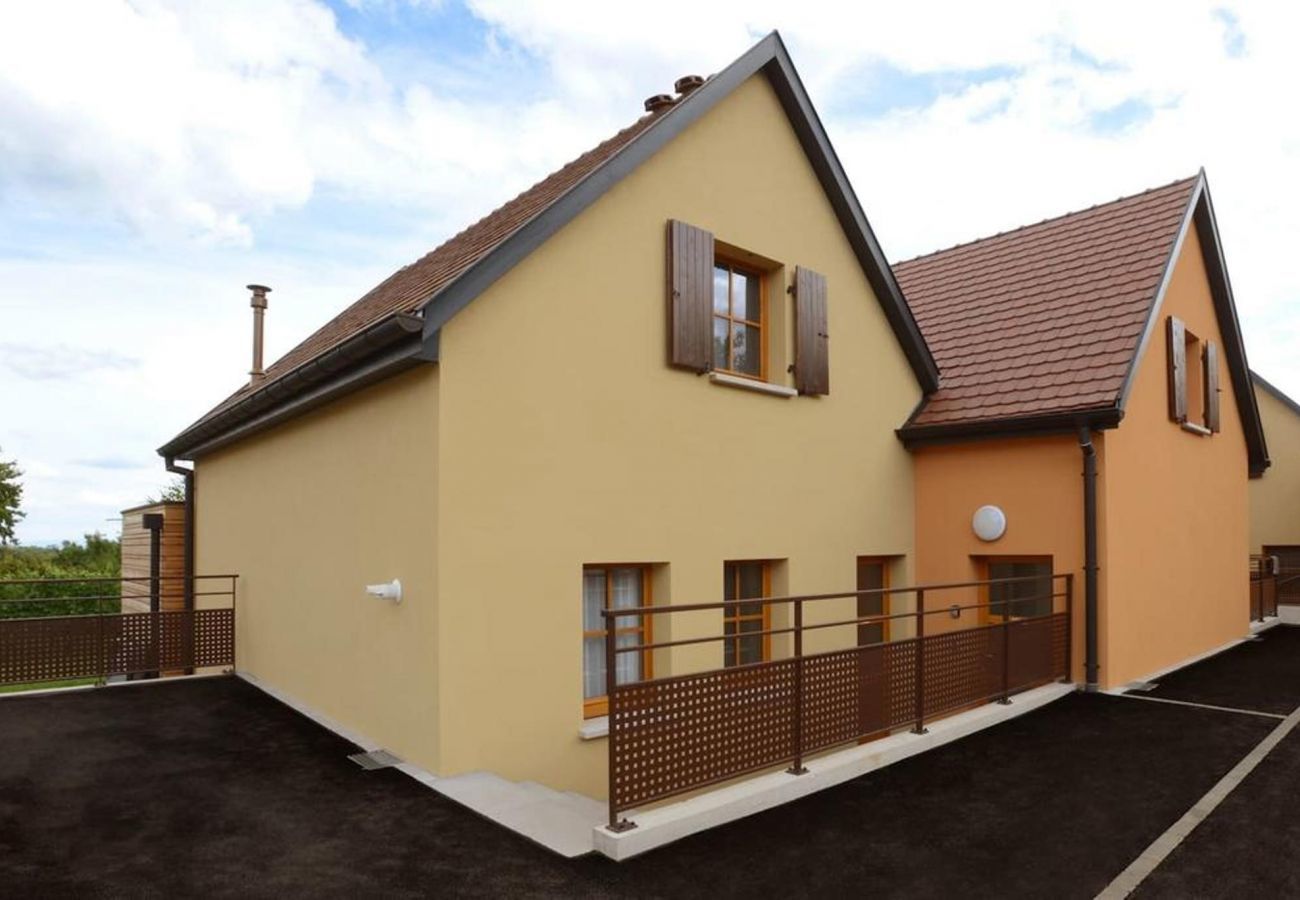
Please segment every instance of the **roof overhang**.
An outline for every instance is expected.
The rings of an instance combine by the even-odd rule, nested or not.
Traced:
[[[994,439],[1077,434],[1080,428],[1092,430],[1105,430],[1117,427],[1124,414],[1118,407],[1065,411],[1000,419],[945,423],[919,426],[909,424],[897,429],[896,433],[908,449],[928,446]]]
[[[436,358],[438,342],[424,340],[422,318],[407,314],[396,314],[383,319],[213,416],[190,427],[157,450],[166,459],[194,459],[230,443],[271,427],[375,382]]]

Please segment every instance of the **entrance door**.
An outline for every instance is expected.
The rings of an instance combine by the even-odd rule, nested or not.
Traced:
[[[858,591],[887,589],[888,585],[887,560],[876,557],[859,557],[857,561],[857,576],[856,587]],[[859,595],[857,599],[857,617],[887,615],[889,607],[888,596],[882,593]],[[888,638],[889,630],[887,621],[859,624],[857,630],[857,645],[863,646],[885,642]]]

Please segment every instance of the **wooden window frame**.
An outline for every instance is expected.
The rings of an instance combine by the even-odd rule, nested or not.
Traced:
[[[1003,555],[982,557],[980,561],[984,582],[991,581],[991,564],[1002,564],[1047,563],[1050,572],[1054,573],[1055,557],[1049,554],[1030,554],[1028,555]],[[991,607],[990,584],[981,585],[980,596],[979,621],[981,625],[1000,624],[1007,621],[1008,617],[992,613]],[[1055,580],[1051,579],[1050,583],[1052,587],[1051,592],[1055,595]],[[1054,610],[1055,604],[1054,596],[1051,600]],[[1016,620],[1015,616],[1011,618],[1012,622]]]
[[[605,571],[605,598],[604,609],[610,609],[612,580],[608,575],[613,569],[639,569],[642,576],[642,607],[653,606],[652,585],[652,565],[637,563],[611,563],[607,564],[588,564],[583,566],[583,574],[594,571]],[[584,699],[583,704],[584,720],[608,715],[608,694]],[[642,615],[638,626],[630,627],[616,627],[616,635],[636,633],[641,635],[640,643],[649,645],[652,641],[652,615]],[[642,653],[642,680],[653,678],[653,651],[647,650]],[[590,630],[583,628],[583,639],[599,637],[603,640],[606,636],[607,629]]]
[[[726,315],[722,315],[711,307],[710,328],[710,346],[712,342],[712,327],[717,320],[726,320],[728,329],[727,352],[727,363],[726,367],[713,366],[713,371],[752,380],[766,382],[768,377],[768,325],[770,320],[768,306],[768,273],[750,263],[741,260],[734,256],[721,252],[715,252],[714,268],[726,268],[728,272],[728,309]],[[733,367],[734,355],[733,331],[736,324],[757,327],[759,334],[760,356],[760,373],[756,375],[738,370]],[[734,316],[734,301],[733,276],[737,271],[757,281],[759,285],[760,317],[758,322]]]
[[[882,588],[887,591],[891,586],[891,565],[894,561],[894,557],[873,555],[865,555],[856,557],[855,564],[855,585],[858,568],[864,564],[879,564],[882,569]],[[891,595],[884,592],[881,596],[881,615],[887,616],[891,614]],[[891,620],[886,619],[881,622],[882,628],[882,644],[891,641]],[[857,634],[858,646],[864,646],[861,642],[861,629],[868,626],[859,623]],[[859,595],[857,599],[859,603],[862,599]],[[861,613],[857,612],[859,618]]]
[[[724,602],[732,605],[723,608],[724,662],[725,667],[725,646],[728,641],[734,642],[732,668],[752,663],[740,663],[740,641],[748,634],[740,631],[740,624],[745,621],[761,620],[760,631],[767,632],[771,630],[771,604],[763,603],[759,614],[742,615],[740,610],[743,603],[750,602],[757,598],[739,598],[740,588],[740,565],[760,565],[762,569],[762,594],[764,598],[771,597],[771,583],[772,565],[770,560],[729,560],[724,563],[724,599],[726,591],[727,567],[733,567],[734,582],[732,588],[738,599]],[[762,638],[762,655],[759,663],[771,662],[771,634],[763,633]],[[726,634],[727,626],[734,623],[736,629],[731,636]]]

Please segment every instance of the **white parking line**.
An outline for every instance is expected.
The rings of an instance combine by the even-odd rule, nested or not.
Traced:
[[[1255,710],[1198,703],[1139,694],[1130,694],[1126,693],[1116,695],[1124,698],[1154,702],[1218,711],[1237,713],[1282,720],[1287,719],[1286,715]]]
[[[1153,870],[1209,815],[1300,722],[1300,708],[1297,708],[1258,744],[1190,809],[1165,832],[1154,841],[1098,895],[1098,900],[1119,900],[1130,895]]]

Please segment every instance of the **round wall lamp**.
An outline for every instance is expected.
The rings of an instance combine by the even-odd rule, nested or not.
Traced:
[[[999,507],[992,505],[985,505],[978,508],[975,512],[972,519],[972,529],[979,539],[986,542],[991,542],[999,539],[1005,534],[1007,523],[1006,515]]]

